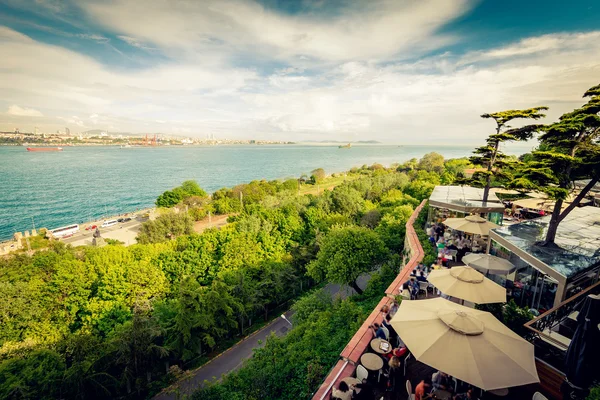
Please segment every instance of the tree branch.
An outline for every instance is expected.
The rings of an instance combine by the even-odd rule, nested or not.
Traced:
[[[569,214],[571,210],[575,208],[579,203],[595,185],[599,181],[600,177],[596,176],[598,177],[591,178],[590,181],[581,191],[571,203],[565,210],[561,212],[558,221],[559,223]]]

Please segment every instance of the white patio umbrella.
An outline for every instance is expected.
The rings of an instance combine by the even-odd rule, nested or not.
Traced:
[[[495,318],[492,314],[462,306],[441,298],[403,302],[390,322],[417,360],[468,383],[485,390],[491,390],[539,382],[535,362],[533,345],[523,339]]]
[[[488,254],[471,253],[466,255],[462,258],[462,262],[467,265],[485,274],[507,275],[515,270],[516,266],[509,261],[505,259]]]
[[[478,304],[495,303],[502,303],[506,302],[506,289],[486,277],[479,272],[468,266],[462,266],[449,269],[434,270],[428,275],[427,280],[443,293],[447,295]]]
[[[488,235],[490,229],[499,227],[499,225],[493,223],[483,218],[476,215],[470,215],[463,218],[448,218],[442,223],[453,229],[469,233],[483,235]]]

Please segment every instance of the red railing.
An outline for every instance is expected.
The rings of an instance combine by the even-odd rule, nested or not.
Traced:
[[[424,252],[413,226],[414,223],[427,200],[423,200],[421,204],[416,208],[409,219],[406,224],[406,235],[405,242],[407,245],[409,260],[400,271],[396,278],[385,291],[386,295],[381,300],[343,350],[340,355],[340,359],[332,369],[320,387],[314,395],[312,400],[322,400],[327,398],[333,387],[337,385],[342,379],[353,375],[361,356],[365,353],[373,337],[373,334],[369,327],[376,322],[381,323],[383,316],[380,310],[385,305],[391,305],[395,296],[399,294],[401,286],[409,277],[412,271],[424,257]]]

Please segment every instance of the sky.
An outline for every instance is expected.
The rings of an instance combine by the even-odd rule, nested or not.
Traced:
[[[545,105],[551,107],[544,122],[555,121],[561,114],[584,104],[583,92],[600,82],[600,3],[596,0],[505,0],[501,1],[439,0],[215,0],[0,0],[0,131],[33,131],[35,126],[42,132],[104,130],[111,132],[160,133],[203,138],[210,134],[218,138],[299,141],[344,141],[371,140],[399,144],[478,144],[494,130],[493,121],[480,118],[483,113]]]

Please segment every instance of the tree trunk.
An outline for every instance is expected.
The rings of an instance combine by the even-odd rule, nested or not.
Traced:
[[[363,291],[358,285],[356,281],[357,280],[355,280],[351,282],[351,286],[359,295],[363,293]]]
[[[560,216],[562,208],[563,200],[557,200],[554,207],[545,240],[541,243],[544,246],[554,245],[555,238],[560,221]]]
[[[493,154],[492,155],[487,169],[488,173],[486,180],[486,185],[484,189],[483,197],[482,202],[483,204],[487,203],[488,200],[491,183],[491,172],[492,172],[496,157],[499,147],[499,141],[496,141]],[[499,126],[497,129],[497,135],[500,131],[500,127]]]

